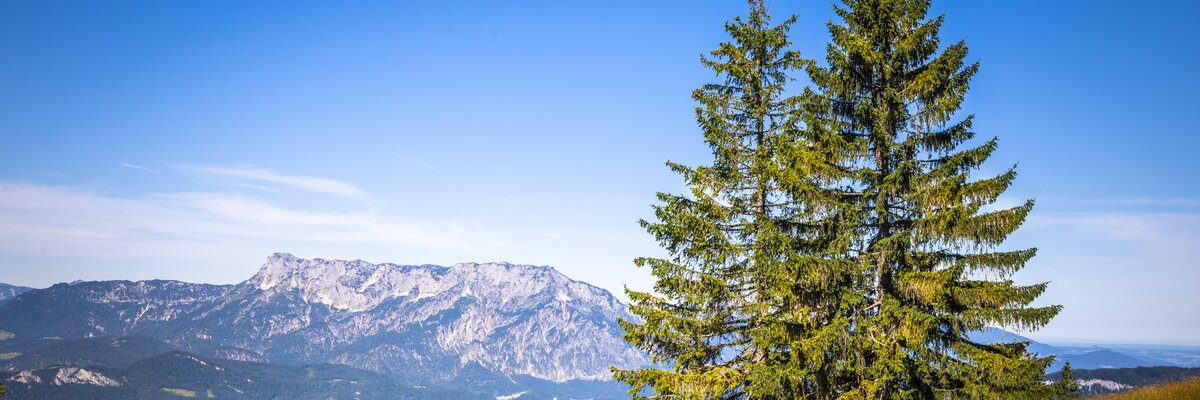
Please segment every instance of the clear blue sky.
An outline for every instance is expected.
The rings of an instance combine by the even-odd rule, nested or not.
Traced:
[[[619,292],[623,284],[646,290],[652,279],[629,262],[636,256],[662,254],[635,222],[649,215],[655,191],[680,191],[680,180],[661,165],[667,159],[696,165],[710,159],[693,120],[690,90],[715,78],[697,59],[725,38],[722,23],[745,10],[743,2],[589,1],[457,2],[12,1],[0,5],[0,281],[38,287],[76,279],[174,279],[227,284],[248,278],[271,252],[383,262],[444,264],[495,260],[556,266],[570,276]],[[1200,344],[1200,265],[1194,257],[1200,246],[1200,76],[1200,6],[1195,2],[1059,1],[937,2],[933,12],[946,12],[945,41],[965,39],[983,66],[966,104],[982,137],[1000,136],[1001,149],[986,169],[996,172],[1019,161],[1021,177],[1003,203],[1036,197],[1040,205],[1010,246],[1037,245],[1043,252],[1018,278],[1022,282],[1053,281],[1044,301],[1067,306],[1060,318],[1031,337],[1048,341]],[[806,57],[823,58],[830,2],[771,0],[775,15],[798,14],[793,40]]]

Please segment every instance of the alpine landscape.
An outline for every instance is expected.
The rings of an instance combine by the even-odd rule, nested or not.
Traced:
[[[639,1],[8,0],[0,9],[0,400],[446,400],[1200,400],[1200,267],[1200,156],[1200,23],[1200,1],[684,0]]]

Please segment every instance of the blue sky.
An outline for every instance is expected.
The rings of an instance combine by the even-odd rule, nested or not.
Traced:
[[[696,165],[710,159],[693,119],[690,90],[715,78],[697,59],[725,38],[722,23],[745,10],[742,2],[533,1],[527,2],[46,2],[0,3],[0,236],[0,281],[38,287],[76,279],[175,279],[226,284],[246,279],[270,253],[415,264],[497,260],[555,266],[570,276],[619,292],[623,285],[646,290],[653,280],[629,260],[662,253],[635,221],[649,216],[655,191],[680,191],[682,182],[661,165],[667,159]],[[1000,136],[1001,148],[984,172],[995,172],[1019,162],[1020,179],[1001,203],[1038,198],[1038,208],[1008,246],[1038,246],[1042,252],[1017,279],[1023,282],[1052,281],[1043,302],[1067,306],[1060,318],[1030,337],[1051,342],[1200,343],[1199,266],[1193,255],[1200,246],[1200,111],[1194,94],[1200,92],[1200,29],[1195,2],[936,2],[933,11],[947,13],[944,41],[965,39],[983,66],[966,104],[982,137]],[[829,2],[774,1],[768,3],[776,15],[799,14],[792,39],[805,56],[823,59]]]

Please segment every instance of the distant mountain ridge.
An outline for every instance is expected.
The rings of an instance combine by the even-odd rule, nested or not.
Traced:
[[[282,252],[271,256],[254,277],[235,285],[212,285],[160,280],[85,282],[30,291],[0,307],[0,328],[16,336],[0,343],[0,350],[18,352],[43,346],[49,338],[145,335],[185,350],[237,354],[248,360],[303,364],[330,363],[351,365],[412,382],[451,381],[472,364],[503,375],[526,376],[553,382],[609,379],[609,365],[632,366],[648,364],[646,356],[622,340],[616,317],[629,317],[625,305],[603,289],[568,278],[550,267],[496,263],[465,263],[452,266],[375,264],[359,261],[303,259]]]
[[[28,287],[18,286],[2,283],[0,283],[0,305],[9,300],[19,295],[33,289]]]
[[[976,341],[986,343],[1013,342],[1029,342],[1028,350],[1043,356],[1053,355],[1057,359],[1048,367],[1047,372],[1059,370],[1065,362],[1070,362],[1074,369],[1105,369],[1162,366],[1187,367],[1200,367],[1200,348],[1195,347],[1177,346],[1128,345],[1116,346],[1069,346],[1044,344],[1020,335],[997,328],[986,328],[972,334],[971,338]]]

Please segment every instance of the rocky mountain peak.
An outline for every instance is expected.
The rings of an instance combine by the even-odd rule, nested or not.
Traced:
[[[624,308],[608,292],[585,283],[572,280],[551,267],[516,264],[505,262],[476,262],[456,264],[450,267],[431,265],[401,265],[385,263],[376,264],[358,260],[302,259],[286,253],[277,253],[269,257],[257,274],[244,284],[266,293],[299,292],[304,301],[326,305],[334,309],[357,312],[371,309],[389,300],[399,298],[404,302],[414,302],[422,299],[447,295],[455,297],[471,297],[495,304],[503,304],[556,301],[563,302],[578,300],[601,304],[611,312],[618,312]]]
[[[265,290],[273,288],[280,285],[290,286],[297,273],[301,272],[303,268],[302,260],[289,253],[275,253],[269,257],[260,269],[247,283],[252,283],[260,289]]]

